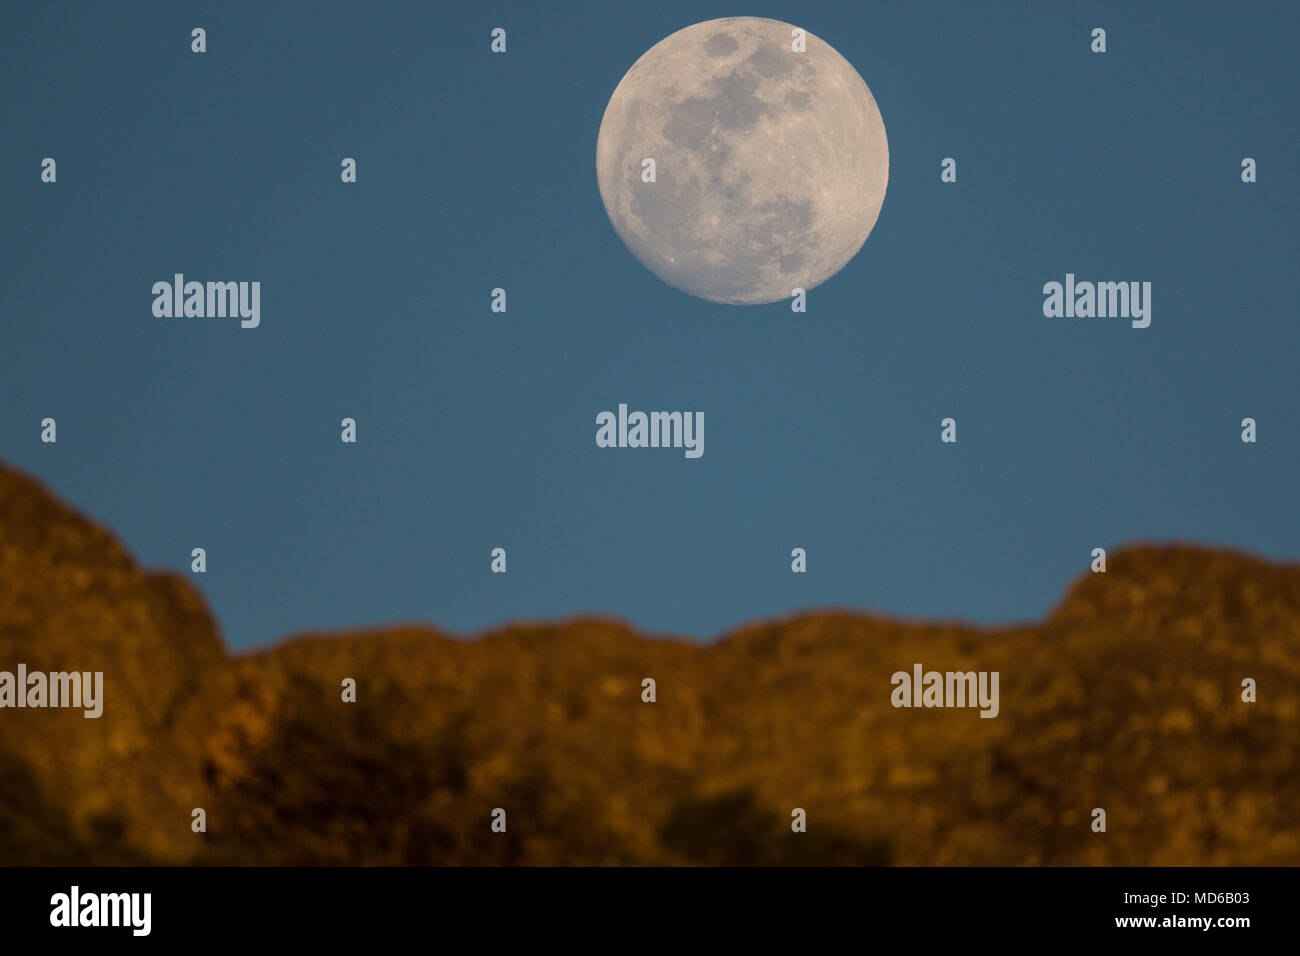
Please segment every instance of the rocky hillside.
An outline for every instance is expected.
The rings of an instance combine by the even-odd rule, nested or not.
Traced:
[[[744,627],[714,645],[644,638],[613,620],[511,626],[467,642],[421,627],[295,638],[245,657],[228,655],[201,596],[185,578],[142,572],[109,533],[77,514],[25,475],[0,467],[0,671],[103,670],[106,701],[98,721],[69,710],[0,708],[0,864],[146,862],[364,864],[567,863],[871,864],[1300,864],[1300,569],[1199,547],[1134,548],[1111,556],[1107,574],[1084,574],[1042,624],[1002,631],[901,622],[864,615],[814,614]],[[1000,714],[983,720],[973,708],[894,708],[890,675],[918,662],[927,670],[1000,672]],[[807,810],[807,833],[790,832],[791,809]],[[507,813],[506,833],[491,832],[490,815],[499,806]],[[1241,701],[1241,680],[1257,681],[1258,703]],[[207,833],[190,830],[195,806],[207,811]],[[341,701],[341,681],[356,680],[357,702]],[[1107,810],[1106,833],[1090,829],[1096,806]],[[645,677],[656,680],[657,702],[641,702]]]

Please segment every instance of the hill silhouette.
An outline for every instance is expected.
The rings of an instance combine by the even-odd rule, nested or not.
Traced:
[[[1300,569],[1197,546],[1131,547],[1111,555],[1107,574],[1081,573],[1051,616],[1037,624],[999,630],[819,612],[742,627],[713,644],[643,637],[617,621],[591,618],[509,626],[467,641],[421,626],[302,636],[242,656],[227,653],[205,602],[186,577],[142,571],[114,538],[19,472],[0,465],[0,669],[104,671],[104,716],[88,721],[79,710],[0,709],[0,864],[94,863],[405,864],[1294,864],[1300,861]],[[918,662],[928,670],[999,671],[1000,714],[983,720],[974,709],[895,709],[889,676]],[[339,684],[349,676],[357,683],[357,702],[342,703]],[[790,832],[793,808],[807,810],[807,833]],[[191,832],[191,809],[207,812],[207,833]],[[1240,700],[1246,676],[1258,682],[1258,703]],[[507,832],[491,832],[490,813],[506,809]],[[1107,810],[1107,832],[1090,829],[1094,807]],[[640,699],[645,676],[657,681],[657,702]]]

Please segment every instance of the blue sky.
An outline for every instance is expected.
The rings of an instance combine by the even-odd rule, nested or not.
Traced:
[[[235,648],[302,631],[420,620],[466,634],[509,621],[601,612],[656,632],[709,638],[751,619],[828,606],[988,623],[1032,619],[1048,611],[1097,546],[1185,539],[1296,560],[1295,480],[1300,462],[1295,275],[1298,7],[1287,4],[660,4],[46,4],[7,9],[0,24],[1,183],[0,459],[23,468],[117,533],[143,565],[188,571],[191,547],[207,548],[208,574],[196,578]],[[892,172],[883,211],[862,252],[794,315],[786,304],[739,308],[698,301],[658,281],[617,240],[596,191],[594,147],[603,107],[626,69],[656,41],[692,22],[736,14],[794,21],[834,46],[869,83],[888,128]],[[706,454],[596,448],[595,415],[618,404],[705,412]],[[150,286],[178,271],[194,279],[262,282],[262,327],[247,331],[228,319],[155,319]],[[1041,287],[1070,271],[1082,278],[1152,282],[1153,324],[1043,317]],[[341,157],[357,157],[358,183],[339,183]],[[1109,53],[1088,52],[1092,27],[1107,28]],[[957,445],[939,443],[939,420],[958,420]],[[792,547],[808,549],[808,574],[790,573]],[[508,574],[490,574],[489,552],[507,548]],[[358,444],[339,442],[342,417],[358,420]],[[488,52],[494,26],[508,29],[508,53]],[[958,183],[940,183],[939,161],[958,159]],[[1240,182],[1241,157],[1258,160],[1259,182]],[[57,418],[58,444],[39,442],[43,417]],[[189,52],[193,26],[208,30],[208,53]],[[1244,416],[1259,421],[1258,444],[1239,441]],[[489,293],[506,287],[510,311],[490,313]],[[58,183],[39,182],[44,156],[58,160]]]

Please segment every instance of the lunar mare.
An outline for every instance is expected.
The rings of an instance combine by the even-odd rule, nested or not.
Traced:
[[[677,31],[648,50],[619,82],[604,113],[597,141],[597,175],[602,200],[615,230],[637,259],[668,284],[708,300],[733,304],[756,304],[789,298],[795,288],[811,289],[839,271],[861,248],[878,218],[888,181],[888,147],[883,120],[870,90],[852,66],[829,45],[808,33],[804,53],[792,50],[792,25],[769,19],[744,17],[710,20]],[[643,159],[654,159],[655,182],[642,181]]]

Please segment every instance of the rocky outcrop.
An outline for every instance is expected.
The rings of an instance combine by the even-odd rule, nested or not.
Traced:
[[[615,620],[512,625],[467,642],[423,627],[298,637],[242,657],[227,654],[203,599],[185,579],[140,571],[114,538],[21,474],[0,467],[0,669],[104,671],[105,715],[95,721],[74,710],[0,709],[0,863],[135,862],[366,864],[552,863],[1293,864],[1300,862],[1300,728],[1300,569],[1197,546],[1134,547],[1111,556],[1107,574],[1083,574],[1045,622],[1004,630],[907,622],[847,613],[814,613],[743,627],[714,644],[642,637]],[[928,671],[998,671],[1000,707],[994,720],[968,708],[895,708],[890,675],[919,663]],[[791,833],[792,809],[807,811],[807,833]],[[207,833],[190,830],[195,806],[207,810]],[[1242,679],[1257,682],[1258,702],[1241,701]],[[504,835],[488,826],[497,807],[508,814]],[[343,679],[356,680],[357,702],[341,701]],[[1108,812],[1105,834],[1089,826],[1098,806]],[[656,703],[641,701],[646,677],[656,680]]]

